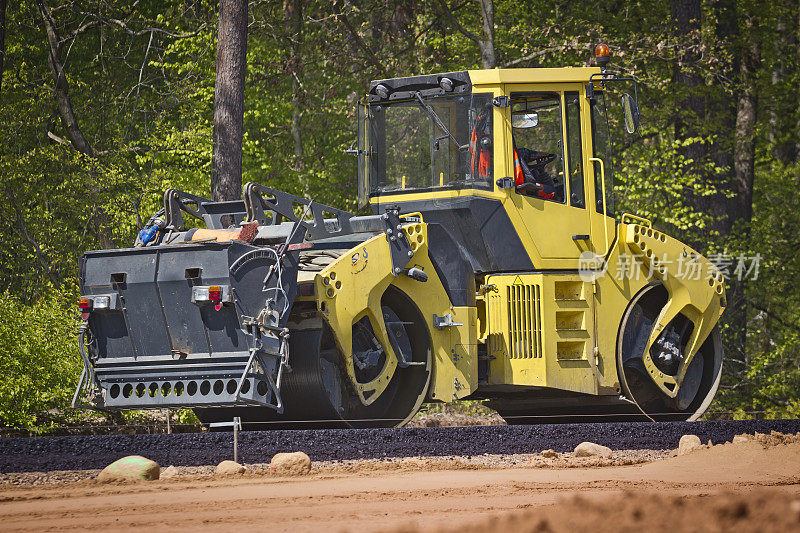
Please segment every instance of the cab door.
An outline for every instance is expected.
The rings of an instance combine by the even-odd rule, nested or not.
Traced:
[[[581,98],[585,119],[583,123],[587,133],[583,142],[587,149],[588,178],[587,183],[590,200],[586,200],[590,205],[588,210],[591,221],[593,252],[601,256],[607,256],[616,237],[616,228],[614,194],[614,171],[607,108],[604,93],[595,91],[592,99]]]
[[[506,210],[515,213],[528,238],[526,244],[530,249],[535,268],[577,269],[581,253],[592,249],[591,219],[587,214],[589,201],[585,189],[586,166],[581,117],[583,108],[578,87],[573,90],[533,91],[510,91],[510,120],[506,121],[506,137],[512,141],[506,147],[509,161],[528,158],[528,167],[538,180],[552,181],[553,189],[548,188],[544,194],[535,192],[511,192],[506,200],[514,204]]]

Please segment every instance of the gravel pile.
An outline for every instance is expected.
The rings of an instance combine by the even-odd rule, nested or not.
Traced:
[[[312,462],[312,474],[329,475],[334,474],[369,473],[379,471],[397,471],[470,469],[533,468],[571,468],[630,465],[658,460],[670,456],[670,450],[616,450],[611,459],[579,458],[572,452],[557,454],[553,457],[545,457],[541,454],[507,454],[451,455],[447,456],[333,460]],[[21,485],[45,485],[76,482],[96,478],[100,470],[91,468],[90,470],[66,470],[47,472],[24,472],[0,474],[0,484]],[[177,476],[169,478],[178,480],[201,476],[215,476],[215,465],[177,467]],[[270,471],[270,463],[245,463],[249,477],[273,475]]]

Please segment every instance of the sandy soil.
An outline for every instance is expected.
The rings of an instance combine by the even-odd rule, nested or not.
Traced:
[[[535,456],[514,464],[480,464],[453,459],[447,461],[426,459],[329,465],[301,478],[280,478],[256,471],[235,479],[193,474],[153,482],[102,484],[90,479],[68,484],[0,487],[0,531],[13,531],[94,529],[205,530],[336,531],[582,531],[800,531],[800,442],[786,443],[778,439],[712,446],[686,455],[637,464],[594,462],[563,456],[553,460]]]

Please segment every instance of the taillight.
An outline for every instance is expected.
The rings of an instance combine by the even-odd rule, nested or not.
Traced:
[[[208,290],[208,298],[214,305],[216,311],[220,310],[222,306],[221,300],[222,298],[222,286],[210,286]]]
[[[191,300],[193,304],[201,305],[208,303],[214,304],[215,310],[219,311],[225,302],[232,302],[230,293],[232,289],[227,285],[213,285],[211,286],[194,286],[192,289],[192,295]]]
[[[82,320],[87,320],[92,309],[93,304],[92,299],[88,298],[80,298],[78,303],[78,307],[81,313]]]
[[[222,297],[222,288],[219,286],[210,286],[208,290],[208,299],[213,302],[217,302],[221,301]]]

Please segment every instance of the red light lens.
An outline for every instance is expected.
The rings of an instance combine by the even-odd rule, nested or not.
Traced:
[[[594,52],[596,58],[605,57],[610,57],[610,49],[607,44],[601,43],[596,46]]]
[[[78,306],[80,310],[85,311],[90,310],[92,307],[92,300],[89,298],[81,298],[78,303]]]
[[[209,300],[213,302],[217,302],[221,301],[222,295],[222,288],[219,286],[210,286],[208,294]]]

